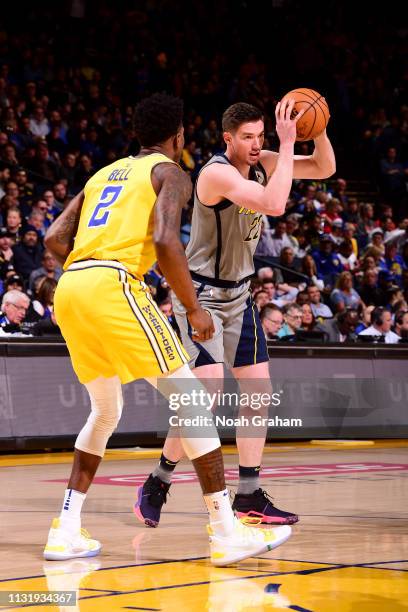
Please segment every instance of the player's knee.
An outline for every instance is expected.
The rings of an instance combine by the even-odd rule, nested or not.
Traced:
[[[119,379],[115,377],[111,379],[98,379],[87,385],[91,401],[91,413],[87,421],[94,427],[101,431],[105,431],[110,435],[116,428],[121,417],[123,406],[123,398]]]
[[[121,396],[119,397],[114,395],[106,396],[107,397],[97,399],[94,397],[91,398],[91,413],[89,416],[89,421],[97,428],[112,433],[116,428],[122,415],[123,404],[123,400]]]

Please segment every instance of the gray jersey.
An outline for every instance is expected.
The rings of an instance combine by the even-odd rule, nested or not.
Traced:
[[[190,270],[195,273],[211,279],[236,283],[248,277],[254,273],[253,256],[259,240],[261,229],[262,214],[246,208],[238,206],[226,199],[214,206],[206,206],[200,202],[195,188],[191,233],[186,252]],[[259,162],[256,166],[250,168],[249,179],[265,185],[267,181],[266,171]],[[213,156],[201,171],[213,163],[230,164],[228,158],[223,154]]]

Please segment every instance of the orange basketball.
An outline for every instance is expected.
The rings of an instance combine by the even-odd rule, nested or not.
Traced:
[[[304,88],[300,88],[288,92],[282,99],[282,101],[290,98],[295,100],[295,105],[292,114],[293,117],[303,109],[306,109],[303,115],[299,120],[297,124],[297,141],[304,141],[311,140],[318,136],[326,127],[330,117],[329,109],[325,98],[320,94],[312,89]]]

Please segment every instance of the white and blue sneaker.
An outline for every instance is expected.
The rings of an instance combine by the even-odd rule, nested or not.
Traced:
[[[210,542],[210,558],[213,565],[219,567],[227,566],[250,557],[256,556],[262,554],[275,548],[287,541],[291,534],[291,526],[285,525],[267,529],[249,526],[245,523],[245,519],[240,520],[234,517],[234,528],[231,534],[223,536],[214,533],[210,525],[207,526]]]

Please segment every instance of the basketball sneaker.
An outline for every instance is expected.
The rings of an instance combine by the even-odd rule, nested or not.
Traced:
[[[259,488],[251,494],[236,494],[232,506],[235,513],[238,518],[255,519],[253,520],[261,519],[260,523],[267,524],[271,524],[290,525],[298,522],[299,517],[295,514],[283,511],[274,506],[269,495],[263,490]]]
[[[240,520],[234,517],[234,528],[231,534],[227,536],[222,536],[214,533],[210,525],[207,526],[210,542],[210,556],[211,562],[214,566],[221,567],[229,565],[248,558],[262,554],[275,548],[284,543],[291,536],[291,527],[286,525],[270,529],[266,529],[248,526],[245,519]]]
[[[74,535],[60,528],[60,518],[54,518],[49,533],[47,543],[43,555],[46,560],[55,561],[60,561],[73,558],[90,557],[98,555],[102,547],[100,542],[91,538],[89,533],[84,528]]]
[[[170,484],[164,482],[157,476],[153,477],[151,473],[143,485],[138,488],[137,495],[137,500],[134,506],[134,512],[137,518],[146,525],[153,528],[157,527],[159,523],[162,506],[166,503]]]

